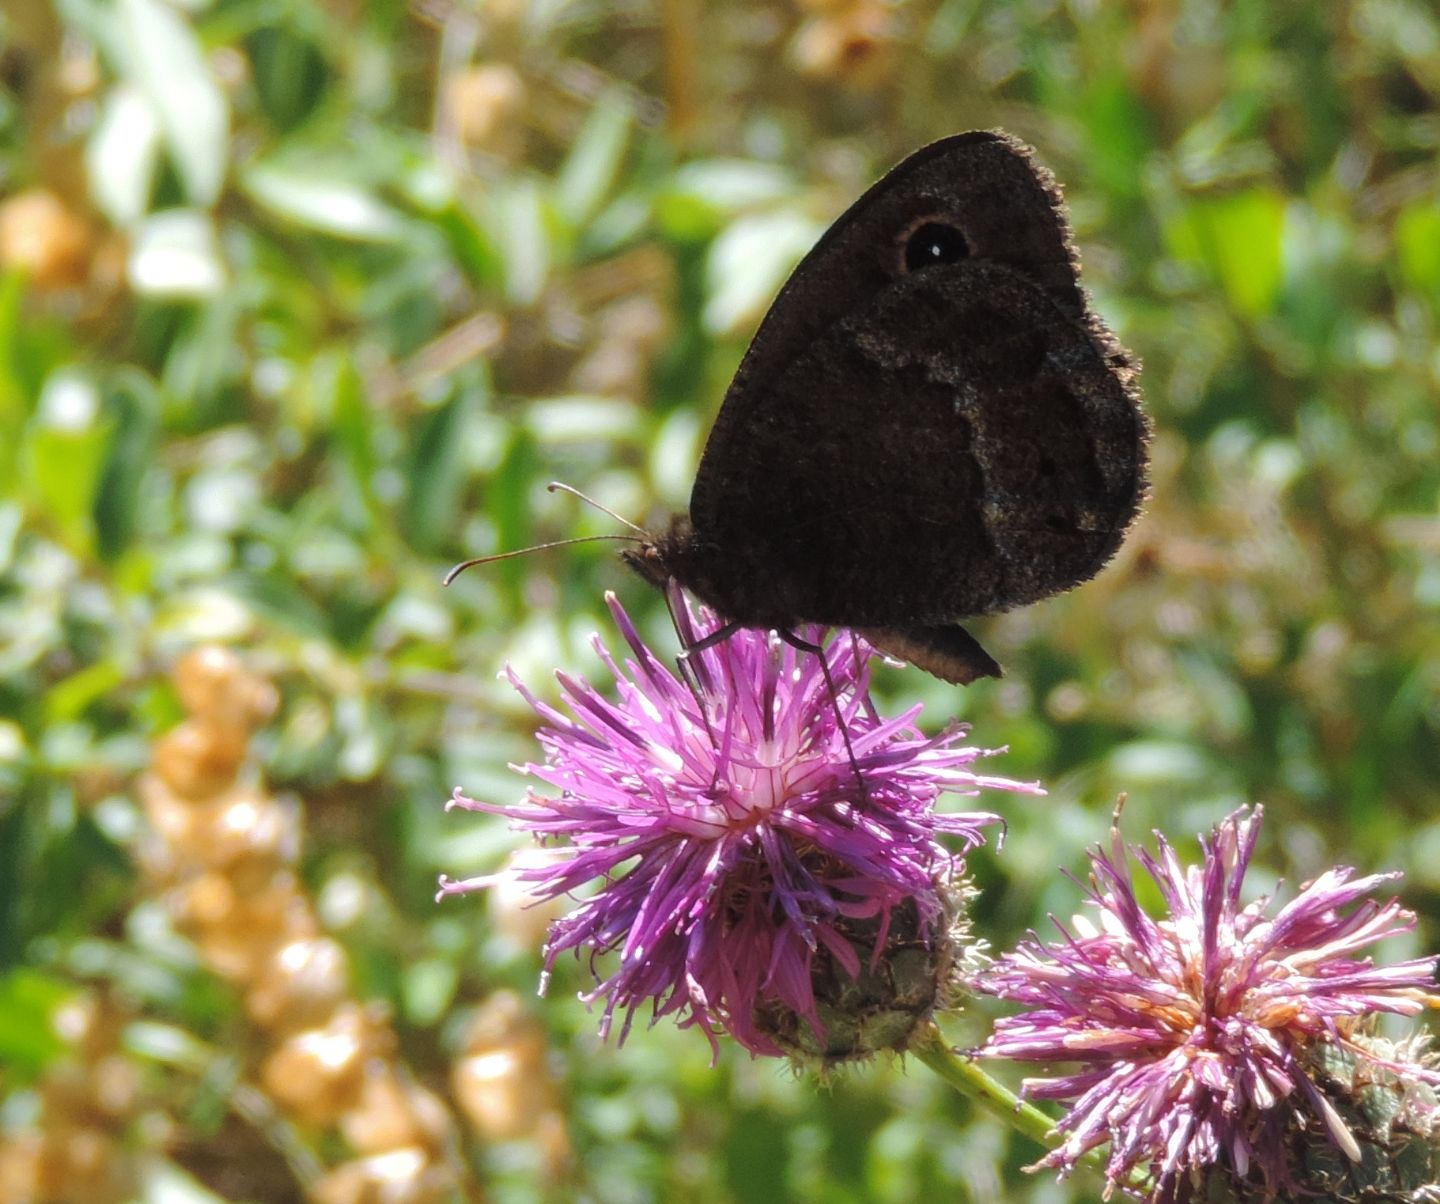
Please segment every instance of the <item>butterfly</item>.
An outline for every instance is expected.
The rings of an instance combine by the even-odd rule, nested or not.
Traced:
[[[679,584],[711,607],[725,622],[709,641],[740,627],[771,628],[791,638],[802,623],[852,628],[879,649],[956,684],[1001,674],[1000,666],[959,621],[1008,610],[1057,594],[1095,575],[1115,553],[1144,496],[1148,429],[1135,379],[1137,364],[1087,304],[1059,188],[1026,145],[1002,132],[971,131],[940,140],[913,153],[866,192],[829,229],[784,284],[736,371],[703,452],[687,512],[621,556],[655,585]]]

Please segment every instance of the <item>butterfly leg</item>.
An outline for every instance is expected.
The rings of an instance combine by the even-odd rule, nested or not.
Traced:
[[[708,633],[694,643],[684,646],[677,657],[677,664],[680,674],[696,701],[698,713],[705,722],[712,743],[717,743],[717,735],[710,723],[710,710],[705,704],[704,698],[710,684],[705,662],[693,655],[718,645],[735,633],[743,625],[731,622]],[[712,792],[718,788],[720,769],[718,762],[711,784]],[[673,598],[667,593],[667,601],[671,606],[673,622],[675,618]],[[684,630],[677,620],[675,625],[678,634]]]
[[[864,779],[857,762],[839,703],[832,675],[822,646],[804,639],[789,629],[777,629],[777,634],[782,641],[798,650],[817,656],[846,752],[848,761],[856,780],[861,806],[868,804],[868,796]],[[704,663],[693,659],[694,654],[702,652],[723,642],[744,625],[731,622],[707,634],[699,640],[683,649],[677,658],[681,673],[698,700],[703,689],[699,677]],[[709,714],[702,705],[701,714]]]
[[[730,622],[706,635],[694,643],[684,648],[680,655],[682,659],[687,659],[693,654],[707,650],[723,642],[741,628],[742,624],[735,622]]]
[[[822,674],[851,769],[856,781],[861,806],[868,806],[868,792],[851,744],[847,726],[840,708],[837,694],[824,649],[821,645],[805,640],[790,629],[777,629],[777,634],[782,641],[795,649],[813,654],[818,658]]]
[[[685,645],[676,660],[682,677],[696,697],[697,703],[701,702],[701,696],[710,686],[706,664],[693,655],[719,645],[740,629],[741,623],[730,622],[704,636],[692,644]],[[677,633],[682,631],[680,624],[675,622]],[[706,710],[702,705],[702,714]]]

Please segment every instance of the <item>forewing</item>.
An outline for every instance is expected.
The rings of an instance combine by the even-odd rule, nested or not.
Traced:
[[[745,424],[718,428],[707,451],[705,489],[715,493],[694,511],[697,532],[719,549],[742,582],[753,582],[757,600],[737,599],[736,613],[773,622],[808,620],[853,626],[896,627],[947,623],[1037,600],[1088,578],[1109,558],[1137,507],[1143,479],[1144,427],[1127,367],[1088,323],[1074,319],[1028,276],[1004,264],[967,261],[891,280],[820,334],[771,376],[748,384]]]
[[[716,480],[747,436],[754,413],[774,397],[773,382],[836,324],[855,315],[902,276],[905,238],[920,223],[930,219],[950,223],[964,233],[972,260],[1010,266],[1036,284],[1064,315],[1081,321],[1086,311],[1060,194],[1052,178],[1023,143],[999,132],[973,131],[941,140],[915,152],[868,190],[830,228],[794,271],[763,321],[726,396],[701,463],[692,495],[691,516],[703,530],[726,499]]]

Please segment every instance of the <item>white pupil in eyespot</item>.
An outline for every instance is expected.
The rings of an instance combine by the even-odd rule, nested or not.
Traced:
[[[918,227],[908,238],[905,249],[905,267],[907,271],[916,271],[931,266],[956,262],[968,255],[968,245],[961,231],[952,226],[934,222],[927,222]]]

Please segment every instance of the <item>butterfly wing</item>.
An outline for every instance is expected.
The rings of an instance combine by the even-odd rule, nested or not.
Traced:
[[[1144,429],[1129,363],[1084,305],[1057,191],[1020,143],[996,134],[964,134],[919,151],[861,198],[804,259],[773,305],[734,380],[701,461],[690,509],[696,535],[716,567],[701,591],[720,611],[743,623],[785,625],[805,620],[910,633],[910,645],[922,642],[923,629],[952,626],[956,619],[1015,606],[1071,586],[1098,571],[1132,519],[1142,489]],[[957,261],[913,270],[906,256],[916,230],[938,225],[962,235],[965,254]],[[939,658],[958,653],[948,633],[925,635]]]
[[[1024,144],[1000,132],[973,131],[946,138],[916,151],[874,185],[837,219],[791,274],[766,315],[738,369],[716,421],[692,491],[692,516],[701,519],[696,509],[723,502],[712,478],[719,474],[737,436],[742,441],[755,409],[765,405],[767,386],[826,331],[897,279],[906,232],[931,215],[944,215],[963,231],[970,245],[970,258],[1017,266],[1046,291],[1062,312],[1079,321],[1085,317],[1085,302],[1077,283],[1077,268],[1058,187]]]

